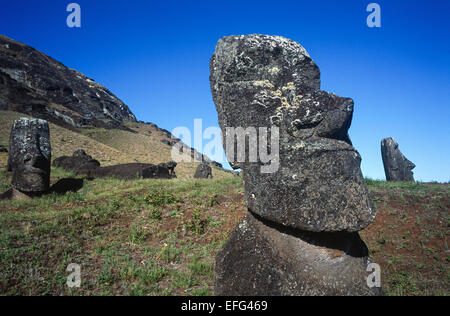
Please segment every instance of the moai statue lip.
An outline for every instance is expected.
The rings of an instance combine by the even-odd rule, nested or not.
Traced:
[[[51,151],[49,126],[47,121],[38,119],[20,118],[15,121],[11,131],[8,161],[8,168],[13,172],[12,181],[12,187],[20,191],[31,195],[45,192],[49,189],[50,181],[50,169]]]
[[[354,232],[364,229],[375,219],[376,211],[369,197],[367,187],[360,169],[361,157],[352,144],[348,135],[353,115],[353,100],[320,90],[320,70],[303,47],[294,41],[279,36],[257,35],[225,37],[219,41],[211,61],[211,87],[219,118],[219,122],[226,142],[227,128],[279,127],[279,167],[272,173],[261,173],[262,162],[230,162],[232,166],[243,170],[246,202],[250,211],[266,219],[289,227],[316,232],[336,232],[341,231]]]

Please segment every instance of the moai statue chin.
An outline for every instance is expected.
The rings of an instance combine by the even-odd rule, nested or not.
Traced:
[[[15,121],[11,130],[8,160],[8,170],[12,172],[12,188],[28,195],[37,195],[48,191],[50,183],[50,169],[51,155],[50,134],[48,122],[44,120],[27,118],[20,118]]]

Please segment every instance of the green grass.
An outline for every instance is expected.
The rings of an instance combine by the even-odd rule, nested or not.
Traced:
[[[51,194],[28,201],[0,201],[0,295],[134,295],[138,296],[155,295],[213,295],[213,274],[215,257],[246,210],[243,200],[243,187],[241,178],[224,178],[209,180],[178,179],[172,180],[142,180],[126,181],[111,179],[84,180],[84,186],[80,191],[63,195]],[[450,219],[448,212],[450,185],[417,183],[388,183],[380,181],[367,180],[370,193],[379,212],[374,224],[361,233],[369,248],[374,261],[382,265],[382,285],[387,295],[448,295],[450,282],[448,246],[447,242]],[[68,274],[66,267],[73,262],[82,267],[82,286],[78,289],[69,289],[66,285]],[[75,175],[59,169],[52,169],[52,182]],[[0,172],[0,188],[8,189],[10,180],[6,172]]]
[[[369,248],[374,261],[380,264],[382,268],[383,288],[386,294],[394,296],[402,295],[449,295],[450,282],[448,251],[450,193],[450,185],[436,183],[392,182],[375,181],[367,178],[370,193],[379,213],[374,223],[361,233]]]
[[[239,177],[212,181],[202,180],[146,180],[124,181],[112,179],[85,180],[85,185],[79,192],[62,195],[52,194],[27,201],[0,201],[0,294],[7,295],[199,295],[212,293],[211,263],[221,244],[215,241],[225,235],[220,227],[204,224],[200,227],[207,238],[200,240],[196,230],[185,229],[192,220],[197,221],[194,208],[194,201],[200,201],[205,213],[221,216],[216,203],[211,207],[210,197],[226,192],[241,193],[242,189]],[[68,274],[65,270],[70,263],[78,263],[82,268],[82,288],[70,290],[65,284]],[[52,176],[56,179],[75,176],[70,173],[55,169]],[[9,180],[4,173],[0,182],[6,189]],[[198,260],[206,256],[210,263]],[[235,208],[241,206],[239,202],[233,204]]]

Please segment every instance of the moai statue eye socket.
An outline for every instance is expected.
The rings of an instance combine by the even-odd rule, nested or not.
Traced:
[[[51,155],[50,134],[48,122],[43,120],[26,118],[21,118],[15,121],[11,130],[8,161],[8,170],[13,171],[12,182],[12,188],[28,194],[36,194],[44,192],[49,189],[50,179],[50,167]]]

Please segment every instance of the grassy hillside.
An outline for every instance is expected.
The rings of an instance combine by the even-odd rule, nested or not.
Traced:
[[[0,201],[0,295],[22,294],[33,295],[57,294],[70,295],[211,295],[214,257],[225,241],[229,233],[245,212],[242,200],[243,192],[240,178],[229,177],[215,180],[193,180],[189,179],[124,181],[111,179],[85,180],[84,186],[79,192],[62,195],[51,194],[31,201]],[[65,284],[67,275],[66,268],[71,262],[82,265],[82,289],[69,290]],[[53,181],[75,175],[54,168]],[[0,174],[0,187],[5,187],[8,180],[2,167]],[[3,168],[6,160],[4,154],[0,154]]]
[[[210,180],[177,179],[168,181],[158,180],[145,180],[127,181],[100,179],[86,182],[80,191],[63,195],[52,194],[29,201],[0,201],[0,295],[24,294],[33,295],[213,295],[213,268],[215,256],[246,211],[243,199],[243,186],[240,178],[223,178]],[[373,260],[382,266],[382,284],[387,295],[449,295],[450,276],[449,271],[450,256],[448,247],[450,195],[450,184],[406,184],[369,181],[369,189],[379,211],[375,223],[361,233],[370,249]],[[69,289],[66,285],[67,276],[66,267],[73,262],[82,267],[82,284],[80,289]],[[7,188],[9,181],[4,170],[6,155],[0,154],[0,188]],[[74,175],[54,168],[52,182]]]
[[[165,134],[152,125],[137,123],[127,123],[125,125],[137,133],[121,130],[112,129],[110,130],[99,128],[82,128],[79,133],[64,128],[50,123],[51,140],[52,150],[52,158],[54,159],[63,155],[71,155],[76,150],[81,148],[94,158],[100,161],[103,166],[118,164],[139,162],[156,164],[172,160],[171,155],[171,147],[165,144],[161,143],[161,140],[169,140]],[[0,111],[0,144],[8,145],[11,126],[16,118],[27,116],[20,113],[9,111]],[[186,163],[182,162],[177,166],[176,171],[178,177],[188,179],[192,179],[198,163]],[[213,176],[217,178],[231,177],[232,175],[217,168],[213,168]]]
[[[374,223],[360,234],[369,247],[373,261],[381,265],[384,288],[389,295],[450,295],[450,253],[448,245],[448,239],[450,231],[450,184],[422,183],[390,183],[382,181],[368,180],[370,194],[377,208],[378,213]]]
[[[196,164],[186,163],[177,167],[178,180],[146,180],[124,181],[109,179],[84,180],[83,186],[77,193],[49,194],[41,198],[28,201],[0,201],[0,295],[24,294],[35,295],[212,295],[214,257],[245,213],[242,179],[233,177],[225,172],[214,169],[214,180],[192,180]],[[450,295],[450,255],[448,245],[450,221],[450,184],[394,183],[368,180],[370,193],[378,210],[376,222],[360,233],[370,249],[373,261],[381,265],[383,287],[387,295]],[[170,147],[160,142],[167,136],[155,126],[129,122],[127,126],[138,133],[119,130],[85,129],[78,133],[50,124],[53,158],[69,154],[81,147],[104,165],[132,162],[158,163],[170,160]],[[0,111],[0,144],[7,144],[12,122],[23,114]],[[78,263],[82,269],[82,285],[80,289],[69,289],[66,285],[67,275],[66,268],[71,263]],[[10,176],[6,171],[7,154],[0,152],[0,193],[10,188]],[[74,174],[53,167],[51,180],[52,184],[63,178],[77,178]]]

